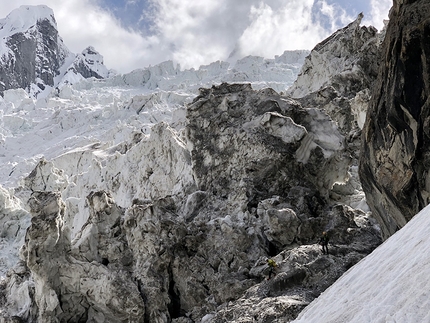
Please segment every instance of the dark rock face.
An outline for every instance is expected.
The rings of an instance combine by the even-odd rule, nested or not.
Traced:
[[[2,94],[4,90],[16,88],[22,88],[28,91],[33,83],[42,91],[46,85],[50,86],[54,86],[54,77],[58,75],[59,67],[63,64],[67,53],[56,28],[48,19],[37,21],[36,25],[24,33],[20,32],[12,35],[6,40],[6,45],[11,51],[0,66],[0,93]]]
[[[430,110],[429,104],[430,54],[430,23],[429,19],[430,5],[429,1],[394,1],[394,5],[390,13],[390,20],[383,45],[382,54],[383,61],[373,93],[373,97],[363,132],[363,142],[360,167],[360,178],[369,204],[375,217],[379,220],[385,239],[402,227],[421,209],[429,203],[430,199],[430,134],[429,130]]]
[[[255,209],[260,201],[276,195],[286,196],[295,192],[297,187],[307,187],[312,191],[315,199],[324,199],[328,197],[330,189],[335,182],[346,178],[350,159],[344,145],[344,138],[338,130],[335,124],[323,111],[303,108],[297,101],[281,96],[271,89],[254,91],[250,85],[236,84],[223,84],[218,87],[202,90],[201,93],[189,107],[187,113],[188,120],[187,135],[192,146],[192,154],[195,179],[200,190],[209,191],[217,197],[225,199],[231,204],[236,203],[243,211]],[[331,132],[330,142],[326,141],[326,132]]]
[[[82,77],[87,78],[94,77],[100,79],[106,77],[108,72],[106,68],[103,64],[103,58],[94,48],[90,46],[85,49],[82,53],[77,55],[73,63],[69,69],[69,71],[73,71],[74,73],[82,75]]]
[[[302,309],[352,266],[380,244],[379,233],[370,219],[358,211],[342,205],[335,206],[304,227],[304,217],[301,227],[302,233],[331,223],[329,255],[323,255],[316,244],[299,246],[288,241],[283,251],[272,255],[278,265],[275,277],[267,281],[265,231],[270,233],[269,226],[254,216],[240,219],[238,215],[228,215],[208,220],[209,207],[190,223],[181,214],[181,210],[170,197],[153,201],[136,201],[127,211],[117,206],[105,191],[92,192],[87,198],[90,214],[88,220],[71,242],[69,229],[64,220],[66,209],[59,192],[34,192],[29,201],[32,214],[32,223],[28,230],[22,252],[21,276],[29,279],[30,273],[34,282],[31,311],[21,316],[29,322],[190,322],[198,322],[205,316],[205,322],[240,322],[244,318],[265,321],[278,317],[293,320]],[[276,222],[276,212],[285,211],[287,205],[280,200],[265,201],[266,216],[261,205],[259,214]],[[288,231],[288,223],[279,223],[284,231]],[[212,211],[214,216],[223,215]]]

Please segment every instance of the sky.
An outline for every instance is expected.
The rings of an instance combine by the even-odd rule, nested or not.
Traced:
[[[293,323],[306,323],[337,322],[360,323],[366,322],[405,323],[430,322],[430,279],[430,258],[428,252],[430,248],[430,237],[428,230],[430,223],[430,204],[416,215],[402,228],[366,257],[348,271],[305,309]]]
[[[392,4],[392,0],[209,0],[202,1],[167,0],[16,0],[3,2],[0,7],[0,18],[4,18],[13,10],[22,5],[46,5],[53,9],[59,32],[66,46],[74,53],[79,53],[89,46],[93,46],[104,58],[104,62],[107,67],[121,73],[126,73],[138,68],[142,68],[170,60],[184,68],[195,68],[219,60],[226,60],[230,57],[239,58],[250,55],[254,55],[272,58],[276,55],[281,55],[285,50],[304,49],[311,49],[330,34],[354,20],[361,11],[365,15],[361,25],[373,25],[380,31],[383,26],[383,20],[388,18],[388,12]]]

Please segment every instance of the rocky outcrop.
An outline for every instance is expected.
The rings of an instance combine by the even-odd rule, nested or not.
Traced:
[[[103,57],[91,46],[85,49],[81,54],[77,55],[74,62],[72,67],[68,69],[72,69],[76,74],[80,74],[84,78],[89,78],[94,77],[98,79],[104,78],[108,76],[108,72],[107,68],[103,65]]]
[[[90,216],[74,239],[70,241],[70,228],[64,218],[67,210],[58,193],[34,192],[29,201],[33,218],[21,254],[23,261],[11,273],[5,291],[20,290],[20,303],[29,305],[20,309],[19,317],[27,322],[64,322],[68,321],[101,322],[238,322],[245,318],[279,322],[275,318],[292,319],[312,300],[330,285],[346,270],[362,258],[379,244],[379,232],[370,218],[362,212],[340,205],[334,207],[322,216],[309,221],[305,227],[302,216],[301,235],[309,234],[310,228],[331,227],[330,255],[322,255],[317,245],[298,246],[290,241],[285,241],[285,249],[279,253],[273,253],[273,258],[278,264],[276,276],[267,282],[266,258],[272,252],[265,242],[265,234],[270,235],[279,228],[288,229],[288,224],[279,222],[276,214],[294,214],[280,198],[262,202],[258,212],[260,216],[250,215],[223,215],[221,211],[208,210],[203,199],[200,203],[204,210],[191,222],[170,197],[153,201],[136,201],[126,210],[116,206],[110,195],[103,191],[91,193],[87,198]],[[3,314],[14,313],[15,305]]]
[[[92,194],[87,198],[91,208],[90,217],[72,246],[70,239],[70,228],[64,225],[65,204],[61,200],[60,194],[47,192],[34,192],[29,201],[32,214],[32,221],[25,238],[26,242],[21,256],[32,275],[34,282],[34,298],[38,311],[36,321],[41,322],[65,322],[69,321],[92,322],[141,322],[144,314],[144,303],[136,285],[127,269],[133,262],[119,225],[123,211],[114,205],[107,194],[103,192]]]
[[[361,143],[361,134],[370,99],[370,91],[378,73],[380,45],[386,30],[379,32],[373,27],[359,26],[364,15],[360,14],[354,22],[339,30],[316,46],[307,57],[300,73],[294,84],[288,89],[287,94],[292,96],[305,107],[315,107],[327,113],[336,123],[340,132],[344,136],[346,149],[350,155],[351,161],[348,171],[348,180],[341,183],[336,183],[330,193],[331,199],[368,211],[358,174],[359,154]]]
[[[23,242],[25,231],[29,225],[28,212],[23,209],[19,200],[12,194],[0,186],[0,249],[5,250],[13,250],[19,249]],[[2,268],[9,267],[13,267],[13,264],[17,262],[17,257],[13,257],[7,252],[0,252],[0,263],[3,265]],[[6,272],[0,270],[0,276],[4,276]]]
[[[187,127],[187,131],[194,167],[194,175],[199,188],[227,201],[231,204],[235,203],[242,211],[255,209],[260,201],[275,195],[287,196],[302,187],[310,189],[317,200],[327,198],[334,183],[345,181],[350,160],[344,145],[344,138],[327,114],[319,110],[302,108],[298,102],[282,96],[270,89],[255,91],[248,85],[233,85],[223,84],[217,87],[201,91],[201,95],[197,97],[187,110],[189,123]]]
[[[428,126],[430,110],[428,101],[429,95],[429,68],[430,46],[428,40],[430,24],[428,17],[430,5],[427,1],[394,1],[394,5],[390,13],[390,19],[382,51],[382,62],[378,78],[373,90],[371,103],[363,133],[363,144],[361,153],[360,178],[369,204],[375,217],[379,220],[385,239],[402,227],[421,209],[430,202],[429,151],[430,136]]]

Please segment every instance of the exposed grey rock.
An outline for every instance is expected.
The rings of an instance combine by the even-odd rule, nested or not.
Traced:
[[[314,245],[308,245],[283,251],[273,258],[278,264],[277,273],[275,277],[269,280],[263,280],[246,291],[240,299],[226,303],[218,307],[216,312],[201,321],[206,323],[247,322],[275,322],[280,323],[292,321],[306,305],[328,287],[348,269],[379,244],[379,233],[376,226],[372,229],[372,221],[369,217],[355,213],[352,209],[339,205],[330,212],[328,217],[330,221],[336,222],[336,226],[331,232],[331,243],[329,247],[330,255],[322,255],[318,247]],[[264,275],[268,267],[261,258],[250,271],[250,275]],[[373,244],[367,244],[373,240]]]
[[[280,246],[290,245],[295,241],[301,221],[294,211],[289,206],[291,205],[282,205],[279,198],[272,198],[259,202],[257,210],[257,215],[262,218],[262,221],[265,229],[264,234],[272,244]]]
[[[35,301],[35,290],[34,283],[31,278],[31,274],[24,261],[19,261],[7,274],[6,279],[3,278],[0,282],[0,306],[2,309],[0,316],[0,322],[37,322],[37,305]]]
[[[46,160],[47,159],[42,158],[38,163],[31,173],[24,179],[24,186],[31,191],[60,191],[64,190],[67,186],[67,181],[62,171],[54,167],[53,163]]]
[[[254,91],[250,85],[242,84],[229,85],[224,84],[210,89],[202,89],[200,94],[189,107],[187,111],[188,124],[186,129],[192,155],[194,175],[200,190],[207,191],[244,211],[255,209],[260,201],[276,195],[287,196],[294,187],[307,187],[322,198],[327,198],[334,182],[343,182],[347,177],[347,172],[350,160],[344,145],[344,138],[328,115],[318,109],[305,109],[297,101],[284,97],[269,89]]]
[[[295,317],[303,306],[307,304],[327,287],[347,269],[378,245],[380,241],[378,229],[369,217],[352,209],[339,205],[319,219],[307,220],[307,225],[301,224],[303,232],[311,233],[311,228],[330,227],[333,244],[330,248],[332,266],[325,265],[325,275],[319,272],[321,266],[313,264],[323,256],[315,244],[293,250],[291,241],[282,241],[283,235],[275,236],[281,240],[272,242],[289,247],[275,257],[279,264],[279,276],[274,284],[261,283],[266,277],[266,265],[264,260],[267,256],[265,234],[275,232],[281,225],[285,231],[289,229],[287,223],[271,225],[255,217],[244,214],[241,219],[237,216],[229,215],[204,222],[202,212],[190,224],[183,218],[171,199],[164,199],[148,204],[136,204],[127,211],[124,223],[129,246],[133,251],[135,262],[134,274],[139,282],[139,288],[146,301],[146,320],[153,322],[166,322],[186,316],[197,322],[204,317],[207,322],[230,322],[231,317],[225,313],[226,307],[238,317],[243,317],[251,313],[249,306],[257,313],[266,311],[270,312],[273,306],[281,317],[291,312],[291,318]],[[269,215],[275,213],[275,207],[270,208],[278,199],[262,202]],[[220,215],[219,211],[212,211],[212,215]],[[254,288],[260,291],[255,295]],[[281,202],[279,209],[284,210]],[[278,307],[280,301],[284,306]],[[232,309],[229,304],[235,304]]]
[[[103,64],[103,57],[91,46],[85,49],[82,53],[78,55],[69,70],[71,69],[77,74],[79,74],[86,78],[94,77],[99,79],[107,77],[107,73],[108,73],[107,69]]]
[[[428,63],[430,46],[428,40],[430,23],[428,19],[430,4],[426,1],[394,1],[394,5],[390,13],[390,18],[382,51],[382,62],[377,81],[372,93],[372,99],[363,132],[363,143],[360,162],[360,178],[369,204],[375,217],[380,222],[384,238],[387,238],[403,226],[421,209],[430,202],[429,176],[430,136],[428,129],[429,111],[429,74]]]
[[[381,42],[385,34],[385,29],[378,34],[374,27],[359,26],[363,17],[361,13],[355,21],[344,28],[339,30],[316,46],[307,57],[300,73],[295,83],[288,89],[287,93],[292,96],[305,107],[314,107],[324,111],[335,121],[341,134],[345,137],[345,144],[351,158],[351,163],[348,174],[348,180],[334,185],[330,194],[331,198],[340,202],[363,209],[368,210],[364,197],[358,175],[359,153],[361,142],[361,134],[370,99],[370,90],[376,79],[380,60],[380,52]]]
[[[30,92],[30,85],[35,83],[39,90],[44,90],[45,86],[54,85],[54,77],[59,74],[58,70],[69,53],[63,44],[56,27],[54,18],[52,13],[51,19],[46,18],[37,21],[33,27],[26,31],[21,31],[11,35],[6,41],[6,47],[10,49],[9,53],[2,57],[3,62],[0,65],[0,77],[2,81],[0,84],[0,92],[2,95],[4,90],[15,88],[23,88]]]
[[[80,245],[88,245],[89,249],[94,251],[92,259],[89,252],[81,252],[76,258],[71,245],[69,228],[65,226],[63,220],[65,208],[59,193],[41,192],[34,192],[29,202],[32,214],[32,223],[27,232],[25,246],[22,252],[22,256],[31,272],[35,287],[35,293],[34,297],[38,311],[37,322],[60,322],[73,321],[96,322],[140,322],[144,314],[144,304],[137,287],[132,280],[130,274],[120,266],[116,266],[127,256],[127,251],[121,253],[121,235],[114,231],[121,214],[118,210],[112,209],[108,196],[102,192],[88,197],[92,207],[92,214],[89,221],[94,228],[92,234],[99,228],[105,228],[107,232],[99,229],[97,235],[87,235],[80,240],[90,240],[86,242],[80,241]],[[109,255],[117,257],[104,261],[104,249],[116,249]],[[110,265],[109,260],[114,264]]]

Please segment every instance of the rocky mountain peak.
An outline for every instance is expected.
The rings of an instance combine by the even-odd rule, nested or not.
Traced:
[[[96,51],[91,45],[85,49],[79,54],[77,54],[58,85],[59,88],[66,84],[72,84],[84,79],[93,77],[99,79],[105,78],[109,76],[109,72],[103,62],[103,56]]]
[[[106,77],[108,73],[102,58],[93,48],[89,47],[80,54],[76,56],[70,52],[59,35],[53,11],[47,6],[41,5],[37,6],[23,6],[13,11],[5,18],[0,21],[0,36],[3,40],[0,50],[1,55],[0,62],[0,92],[2,96],[5,90],[17,88],[25,89],[31,96],[36,97],[45,96],[63,80],[64,72],[72,63],[71,67],[80,78],[96,77],[101,78]],[[69,75],[68,82],[72,79]]]
[[[95,77],[96,78],[103,78],[108,77],[108,70],[104,64],[103,60],[103,56],[96,51],[92,45],[83,50],[81,54],[77,55],[77,56],[73,65],[76,66],[77,72],[85,78]]]

